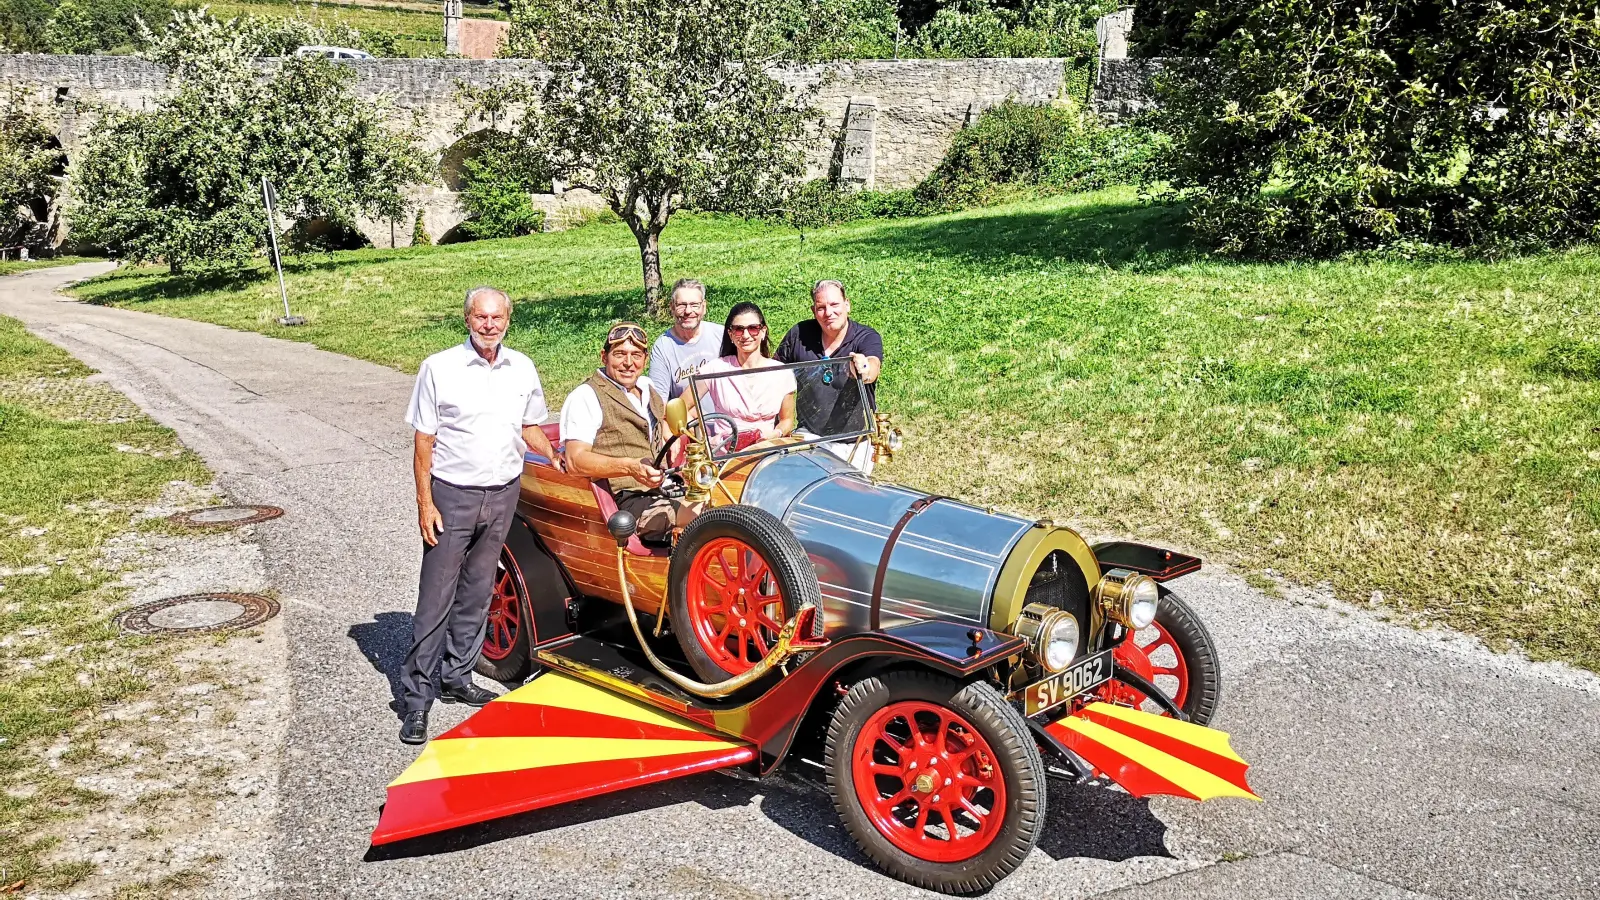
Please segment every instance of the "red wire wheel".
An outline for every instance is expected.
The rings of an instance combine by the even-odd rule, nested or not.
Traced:
[[[734,504],[701,512],[684,530],[675,547],[668,573],[668,621],[685,658],[703,683],[717,683],[750,670],[773,650],[783,626],[807,607],[816,607],[819,614],[807,617],[812,633],[795,635],[806,640],[823,637],[820,585],[807,553],[793,533],[773,515],[759,508]]]
[[[531,610],[522,570],[509,546],[502,546],[486,618],[484,636],[475,670],[486,677],[504,682],[518,681],[527,675],[532,661],[532,637],[529,618]]]
[[[503,660],[516,650],[522,627],[522,608],[513,577],[515,562],[509,559],[509,553],[503,550],[487,615],[487,624],[482,651],[483,655],[493,661]]]
[[[687,587],[689,626],[701,648],[726,674],[737,675],[759,663],[773,647],[784,620],[784,604],[766,559],[757,549],[739,538],[727,537],[710,540],[693,556]]]
[[[870,821],[890,843],[912,856],[932,862],[953,863],[981,854],[997,838],[1004,815],[1006,792],[994,752],[970,722],[950,710],[928,702],[904,701],[885,706],[869,719],[856,743],[852,767],[855,792]]]
[[[862,851],[888,874],[919,886],[948,893],[975,893],[992,887],[1022,863],[1035,846],[1046,819],[1045,771],[1038,747],[1026,721],[997,688],[981,680],[964,684],[927,671],[900,670],[861,679],[849,688],[834,711],[826,736],[823,762],[828,786],[843,823]]]
[[[1153,624],[1132,634],[1114,650],[1116,665],[1130,670],[1158,688],[1196,724],[1207,724],[1214,715],[1220,696],[1220,667],[1213,639],[1193,609],[1177,595],[1163,588],[1157,616]],[[1140,690],[1114,679],[1100,690],[1102,700],[1162,715],[1164,710]]]

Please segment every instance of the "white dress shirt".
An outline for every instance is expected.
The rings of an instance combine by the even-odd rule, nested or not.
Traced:
[[[603,421],[603,412],[599,399],[592,386],[584,381],[569,394],[562,407],[560,423],[562,441],[575,440],[592,445]],[[652,387],[651,382],[642,376],[635,384],[640,390],[638,395],[623,388],[599,369],[601,375],[609,380],[627,397],[630,403],[646,422],[649,428],[648,435],[653,443],[655,423],[650,411],[649,403]]]
[[[464,487],[487,487],[507,484],[520,476],[527,447],[522,437],[522,426],[542,424],[549,415],[537,369],[526,355],[502,345],[492,366],[477,353],[470,340],[426,358],[419,369],[406,421],[415,431],[436,436],[431,473],[441,481]]]

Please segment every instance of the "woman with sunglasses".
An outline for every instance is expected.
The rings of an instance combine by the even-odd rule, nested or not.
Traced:
[[[738,425],[738,434],[731,449],[742,450],[758,442],[790,434],[794,430],[796,382],[792,371],[785,369],[763,373],[756,370],[782,365],[771,358],[765,317],[758,305],[745,301],[734,305],[727,316],[718,359],[708,361],[701,370],[702,375],[746,371],[745,376],[710,378],[698,382],[701,396],[709,402],[712,411],[730,416]]]

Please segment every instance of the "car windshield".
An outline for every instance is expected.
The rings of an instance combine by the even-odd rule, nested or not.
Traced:
[[[783,425],[783,409],[787,396],[794,395],[794,435],[805,444],[854,441],[874,432],[875,419],[863,384],[855,376],[848,357],[770,366],[756,369],[732,369],[717,359],[689,378],[687,393],[692,417],[705,418],[711,455],[717,461],[767,452],[771,446],[762,444]]]

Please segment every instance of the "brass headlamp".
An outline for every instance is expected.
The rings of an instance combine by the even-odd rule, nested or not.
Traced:
[[[1035,657],[1048,672],[1057,672],[1066,668],[1076,656],[1080,635],[1080,623],[1070,612],[1042,603],[1030,603],[1023,607],[1013,632],[1027,641]]]
[[[1159,606],[1159,585],[1147,576],[1124,569],[1113,569],[1106,573],[1093,590],[1091,601],[1098,604],[1108,618],[1117,623],[1134,630],[1148,627],[1155,619]]]
[[[890,462],[903,443],[903,433],[899,427],[894,426],[889,415],[884,413],[877,413],[875,417],[875,431],[871,440],[874,448],[873,463]]]

